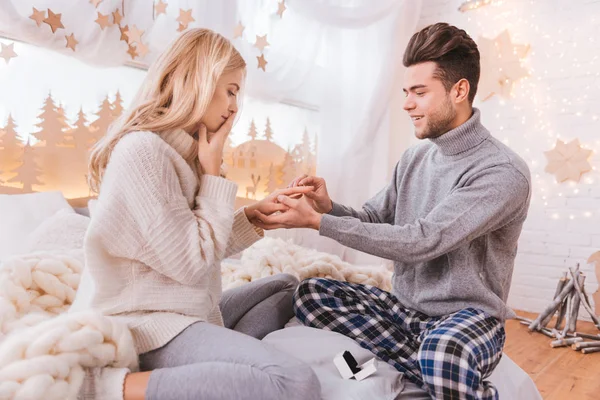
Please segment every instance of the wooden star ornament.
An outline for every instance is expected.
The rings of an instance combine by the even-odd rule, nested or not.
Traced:
[[[33,8],[33,12],[31,16],[29,18],[35,21],[37,26],[38,26],[39,28],[46,18],[45,11],[41,10],[43,11],[37,10],[34,6]]]
[[[43,22],[49,25],[53,33],[55,33],[57,29],[64,29],[64,27],[61,21],[61,15],[63,14],[57,14],[53,13],[51,9],[47,9],[48,16]]]
[[[73,50],[71,51],[76,51],[76,46],[79,42],[75,39],[73,32],[71,35],[67,36],[65,34],[66,42],[66,48],[70,48]]]
[[[98,17],[95,21],[101,28],[103,30],[107,27],[111,25],[109,18],[110,16],[109,14],[105,15],[99,12],[98,13]]]
[[[128,35],[129,29],[128,25],[124,25],[126,26],[119,26],[120,32],[121,33],[120,40],[125,42],[128,43],[129,43],[129,39]]]
[[[262,36],[256,35],[256,39],[255,46],[256,47],[262,52],[264,51],[264,48],[270,45],[267,41],[267,36],[266,34]]]
[[[548,160],[545,171],[555,175],[558,183],[563,182],[569,179],[578,182],[583,174],[590,171],[592,168],[588,160],[593,151],[582,148],[578,139],[575,139],[566,144],[562,140],[558,140],[553,150],[544,152]]]
[[[135,43],[142,43],[142,39],[141,37],[144,33],[144,31],[139,29],[138,29],[136,25],[132,25],[132,26],[127,33],[128,39],[128,43],[132,44]]]
[[[16,57],[18,56],[14,51],[14,43],[8,44],[10,45],[5,45],[4,43],[0,43],[0,49],[1,47],[0,54],[0,58],[4,58],[5,62],[8,64],[11,59]]]
[[[133,60],[140,55],[136,52],[136,47],[130,44],[127,53],[131,56],[132,60]]]
[[[257,56],[258,63],[258,67],[257,68],[261,69],[264,71],[266,71],[266,66],[268,62],[265,58],[263,54],[259,55],[261,56]]]
[[[478,88],[479,97],[484,101],[490,98],[495,94],[499,95],[505,98],[510,98],[512,91],[515,82],[529,75],[528,70],[522,66],[521,61],[529,53],[530,45],[513,44],[508,31],[505,30],[495,38],[491,39],[480,37],[478,45],[481,57],[481,76]]]
[[[166,9],[168,5],[167,3],[163,2],[163,0],[159,0],[155,5],[154,8],[156,17],[157,16],[163,14],[167,15],[166,14]]]
[[[285,13],[286,7],[284,1],[285,0],[282,0],[282,1],[278,3],[278,9],[277,13],[280,17],[281,19],[283,16],[284,11]]]
[[[122,18],[123,18],[118,9],[112,13],[113,19],[113,23],[117,25],[120,25]]]
[[[180,8],[179,17],[175,20],[178,22],[182,25],[187,29],[189,23],[194,22],[195,20],[192,16],[192,9],[185,10],[181,9]]]
[[[239,37],[242,37],[245,27],[241,22],[240,20],[234,29],[233,39],[235,39]]]

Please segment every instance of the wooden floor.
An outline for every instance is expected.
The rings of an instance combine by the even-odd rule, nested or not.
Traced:
[[[511,359],[530,375],[545,400],[600,400],[600,353],[583,354],[568,348],[551,348],[549,344],[551,339],[539,333],[531,333],[526,326],[515,320],[509,320],[506,325],[507,339],[504,351]],[[596,334],[600,333],[592,323],[578,321],[577,332]],[[521,316],[533,319],[538,315],[524,312],[516,312]]]

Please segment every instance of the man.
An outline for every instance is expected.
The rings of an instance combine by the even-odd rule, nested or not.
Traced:
[[[322,279],[308,279],[301,284],[295,296],[295,314],[305,325],[339,332],[350,337],[405,374],[406,378],[425,389],[434,399],[498,399],[497,389],[486,380],[500,360],[505,339],[504,320],[515,315],[506,305],[519,237],[530,202],[530,172],[522,159],[490,134],[481,123],[479,110],[472,107],[480,74],[480,56],[475,42],[462,30],[444,23],[439,23],[423,29],[412,37],[404,54],[405,76],[404,92],[406,96],[404,107],[412,119],[417,138],[428,140],[406,151],[397,165],[391,183],[357,211],[331,201],[323,178],[301,176],[291,184],[313,186],[314,190],[301,200],[280,196],[279,201],[290,208],[279,215],[256,215],[259,226],[269,229],[284,227],[311,227],[345,245],[396,262],[392,294],[374,287]]]

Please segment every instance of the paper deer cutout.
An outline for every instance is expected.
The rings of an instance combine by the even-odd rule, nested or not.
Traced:
[[[256,191],[258,184],[260,181],[260,174],[255,180],[255,178],[254,174],[251,174],[251,178],[252,180],[253,186],[247,186],[246,189],[246,198],[250,198],[248,194],[252,194],[252,198],[256,199]]]

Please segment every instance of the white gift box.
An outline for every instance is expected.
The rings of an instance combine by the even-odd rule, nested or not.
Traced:
[[[345,351],[337,354],[334,358],[334,364],[340,373],[343,379],[348,379],[355,378],[358,382],[373,374],[377,371],[377,359],[373,358],[364,363],[359,366],[355,359],[349,351]]]

